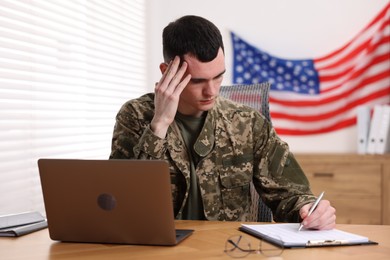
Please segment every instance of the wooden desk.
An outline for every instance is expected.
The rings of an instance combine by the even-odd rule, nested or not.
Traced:
[[[233,259],[223,253],[225,241],[231,235],[241,233],[237,230],[241,223],[236,222],[181,221],[180,221],[176,221],[177,228],[195,229],[195,233],[178,245],[173,247],[149,246],[115,245],[70,243],[64,243],[52,241],[49,237],[47,229],[17,238],[0,238],[0,258],[4,260],[21,259],[46,259],[50,260],[59,259],[136,259],[213,259]],[[298,249],[285,249],[282,255],[272,259],[295,259],[299,260],[306,259],[326,260],[333,259],[341,260],[346,259],[390,259],[390,225],[352,225],[340,224],[336,228],[369,237],[373,241],[379,242],[379,245],[354,246]],[[264,259],[266,258],[253,254],[245,258],[249,259]],[[257,244],[256,239],[249,236],[248,237],[253,240],[253,244]]]

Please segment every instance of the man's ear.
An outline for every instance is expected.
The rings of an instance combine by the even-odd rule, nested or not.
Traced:
[[[164,74],[168,66],[169,65],[165,63],[161,63],[159,67],[162,74]]]

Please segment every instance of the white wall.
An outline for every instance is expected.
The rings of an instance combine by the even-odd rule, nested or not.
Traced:
[[[147,11],[148,27],[148,51],[149,83],[151,91],[161,75],[158,67],[162,59],[161,34],[164,27],[170,22],[184,15],[191,14],[203,16],[216,24],[220,29],[223,36],[226,50],[226,64],[227,72],[223,84],[231,84],[232,53],[230,36],[229,31],[233,31],[250,43],[270,53],[280,57],[295,59],[320,57],[344,45],[375,17],[387,4],[388,0],[245,0],[238,1],[226,0],[198,0],[194,1],[184,0],[147,0]],[[336,153],[357,152],[356,138],[356,126],[346,129],[326,134],[301,137],[282,136],[287,141],[294,152],[312,152],[316,153],[327,152]]]

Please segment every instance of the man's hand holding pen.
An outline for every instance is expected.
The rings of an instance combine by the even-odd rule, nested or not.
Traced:
[[[326,230],[335,228],[336,222],[335,208],[331,206],[329,200],[324,200],[320,199],[317,206],[312,203],[307,204],[302,207],[299,212],[302,219],[303,220],[301,224],[305,229],[309,229]],[[314,205],[314,207],[310,215],[309,213],[313,206]]]

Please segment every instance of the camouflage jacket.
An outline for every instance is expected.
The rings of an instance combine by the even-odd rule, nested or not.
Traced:
[[[288,145],[279,138],[270,124],[258,111],[223,98],[219,96],[213,109],[208,112],[203,128],[194,146],[194,150],[202,157],[196,168],[206,218],[212,220],[247,221],[251,199],[249,186],[251,181],[267,206],[271,208],[275,222],[299,222],[299,210],[304,204],[316,200],[310,191],[307,179],[300,167],[289,150]],[[176,217],[180,218],[189,192],[190,168],[188,153],[178,127],[175,122],[170,125],[165,140],[154,135],[150,128],[150,123],[154,114],[154,94],[150,93],[139,98],[126,102],[118,112],[112,140],[112,148],[110,159],[161,159],[169,162],[171,175],[173,202]]]

